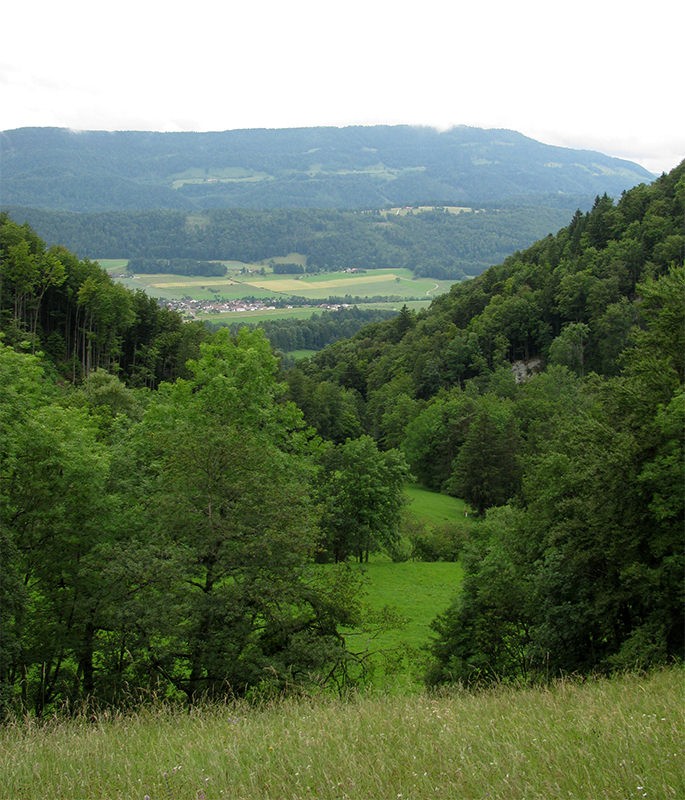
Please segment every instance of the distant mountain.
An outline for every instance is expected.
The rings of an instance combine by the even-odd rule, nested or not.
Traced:
[[[241,208],[324,208],[359,209],[420,204],[471,205],[540,205],[567,208],[588,207],[594,197],[605,193],[615,197],[636,184],[653,180],[654,176],[638,165],[591,151],[569,149],[543,144],[513,131],[458,127],[442,132],[426,127],[399,126],[262,129],[199,133],[73,131],[57,128],[23,128],[0,133],[0,205],[82,212],[117,210]]]

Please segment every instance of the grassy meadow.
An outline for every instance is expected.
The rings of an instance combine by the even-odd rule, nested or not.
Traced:
[[[386,555],[371,557],[370,563],[352,565],[363,574],[364,602],[370,616],[370,623],[362,630],[348,631],[346,635],[348,646],[353,652],[369,652],[366,661],[371,685],[389,692],[415,692],[421,688],[427,662],[427,647],[432,637],[431,624],[437,614],[446,609],[461,586],[463,571],[460,563],[443,561],[432,562],[412,561],[393,562]],[[406,513],[420,524],[432,526],[463,519],[466,507],[462,500],[423,489],[415,484],[405,487]]]
[[[363,629],[346,632],[347,645],[351,652],[364,654],[364,663],[368,671],[366,677],[369,685],[390,693],[410,693],[420,691],[428,660],[427,646],[432,636],[430,625],[437,614],[445,610],[459,589],[463,575],[462,566],[457,562],[395,562],[379,559],[356,567],[364,573],[364,602],[369,614],[369,623]]]
[[[436,525],[457,520],[467,519],[472,520],[468,515],[469,511],[468,507],[463,500],[448,495],[426,490],[414,483],[405,488],[405,494],[408,501],[407,510],[413,515],[423,522]]]
[[[11,800],[106,798],[112,800],[377,800],[629,800],[633,798],[685,798],[683,670],[673,668],[642,676],[620,676],[611,680],[565,681],[546,688],[522,689],[500,687],[478,695],[455,690],[437,695],[424,694],[401,696],[367,695],[346,700],[299,698],[255,708],[239,703],[184,712],[158,708],[128,716],[103,716],[98,719],[9,724],[0,730],[0,796]]]

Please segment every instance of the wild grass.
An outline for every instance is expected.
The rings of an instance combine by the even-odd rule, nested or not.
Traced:
[[[683,672],[674,668],[644,676],[632,675],[583,682],[565,681],[547,688],[519,689],[501,687],[476,695],[455,690],[442,695],[368,696],[342,700],[300,698],[255,709],[239,703],[184,712],[158,708],[132,715],[47,723],[14,723],[0,730],[0,797],[15,800],[101,798],[135,800],[215,800],[387,800],[612,800],[685,798],[685,774],[683,770]]]

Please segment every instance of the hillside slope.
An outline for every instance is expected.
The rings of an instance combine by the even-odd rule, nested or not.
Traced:
[[[466,500],[483,521],[464,554],[464,592],[437,621],[431,681],[480,683],[503,680],[545,680],[556,674],[603,672],[666,663],[683,655],[683,527],[685,523],[685,390],[685,161],[671,173],[625,193],[618,203],[603,195],[588,214],[577,213],[569,226],[436,299],[428,310],[415,315],[405,309],[397,318],[363,329],[352,340],[338,342],[289,372],[290,393],[322,435],[342,442],[355,428],[373,434],[383,447],[401,447],[418,482]]]
[[[425,202],[463,205],[497,203],[559,203],[572,210],[603,191],[614,195],[653,176],[638,165],[594,152],[548,146],[512,131],[457,127],[442,133],[430,128],[405,126],[375,126],[369,127],[236,130],[220,132],[190,133],[72,131],[53,128],[27,128],[0,132],[2,171],[2,204],[76,211],[129,210],[161,208],[188,209],[220,207],[269,208],[279,207],[376,208]]]

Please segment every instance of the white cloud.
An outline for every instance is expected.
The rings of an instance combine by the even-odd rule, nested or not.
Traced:
[[[437,0],[405,5],[387,0],[350,0],[340,5],[311,0],[261,0],[222,7],[207,0],[182,5],[124,0],[106,6],[78,0],[49,4],[28,0],[5,9],[0,89],[0,129],[32,125],[59,125],[72,128],[221,130],[230,128],[395,123],[425,124],[443,128],[459,124],[511,128],[544,141],[594,149],[635,160],[656,171],[672,168],[685,156],[685,127],[681,105],[681,32],[685,26],[685,12],[665,0],[652,0],[648,8],[628,0],[578,0],[571,6],[529,0],[450,4]]]

